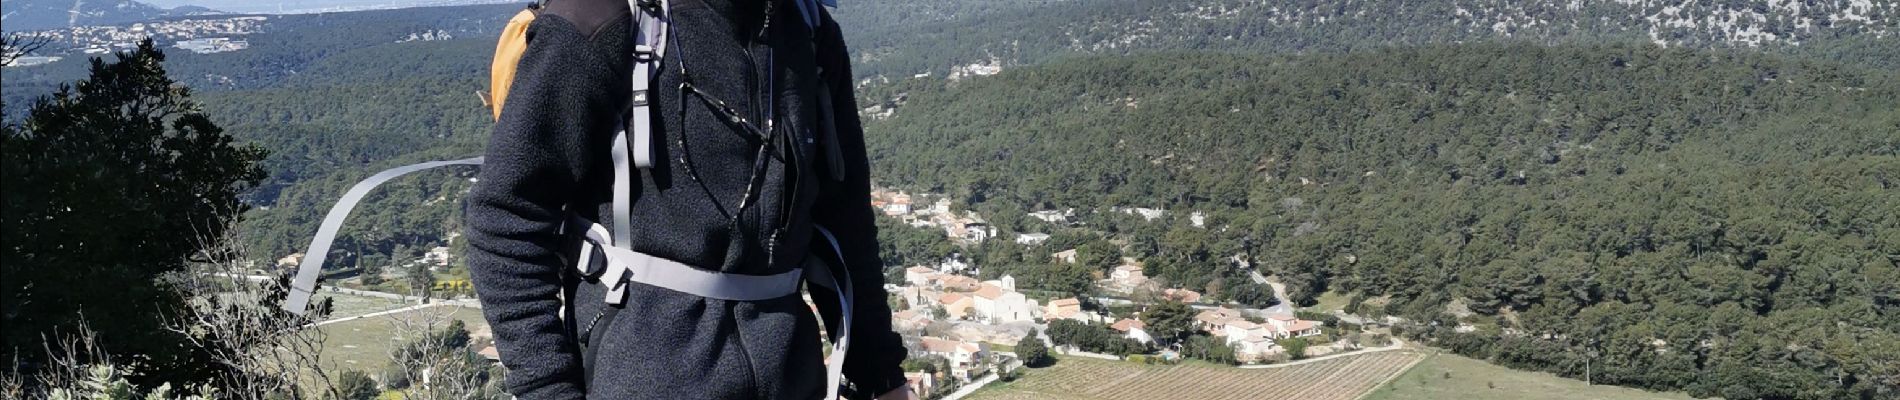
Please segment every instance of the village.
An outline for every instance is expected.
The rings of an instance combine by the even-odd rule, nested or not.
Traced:
[[[264,16],[240,16],[223,18],[199,18],[153,21],[119,25],[84,26],[35,32],[30,34],[47,38],[57,46],[73,52],[89,55],[103,54],[135,47],[139,41],[149,38],[162,44],[171,44],[175,47],[198,53],[211,53],[242,50],[249,47],[247,41],[230,37],[259,33],[269,18]]]
[[[903,269],[901,282],[887,283],[886,289],[893,297],[893,327],[907,338],[914,358],[947,361],[948,371],[908,371],[913,390],[931,399],[955,388],[988,383],[983,377],[1008,374],[1021,364],[1014,353],[994,349],[1011,346],[1031,334],[1060,354],[1107,359],[1154,359],[1176,363],[1183,357],[1178,346],[1159,345],[1141,311],[1156,301],[1184,303],[1195,310],[1193,328],[1233,349],[1233,362],[1243,365],[1256,365],[1360,349],[1362,341],[1348,339],[1342,334],[1326,334],[1326,322],[1304,319],[1279,295],[1281,304],[1264,309],[1206,302],[1201,293],[1184,288],[1163,287],[1146,276],[1140,259],[1124,258],[1119,266],[1097,276],[1095,298],[1037,298],[1019,289],[1015,278],[1008,275],[982,281],[974,276],[982,267],[953,257],[931,265],[910,265]],[[884,190],[873,192],[873,206],[885,217],[898,219],[911,226],[941,229],[946,237],[960,244],[973,245],[1008,234],[1014,243],[1036,247],[1050,239],[1047,233],[1003,233],[972,211],[953,212],[950,200]],[[1142,344],[1140,353],[1125,357],[1091,352],[1054,340],[1047,332],[1059,320],[1112,329],[1117,336]],[[1138,208],[1114,208],[1109,211],[1137,215],[1151,221],[1160,217],[1165,210]],[[1048,249],[1051,263],[1076,263],[1076,249]],[[1074,216],[1074,210],[1040,212],[1029,216],[1047,221]],[[1301,338],[1301,348],[1290,352],[1280,341]],[[1205,218],[1197,212],[1190,219],[1198,227]]]
[[[1168,286],[1164,280],[1148,278],[1141,260],[1124,256],[1117,266],[1095,274],[1091,296],[1080,297],[1018,287],[1017,278],[1006,274],[987,280],[976,278],[984,266],[952,256],[933,263],[903,266],[884,285],[891,305],[893,329],[902,335],[910,352],[906,375],[913,390],[926,398],[954,398],[1014,373],[1024,365],[1013,347],[1032,335],[1056,354],[1107,360],[1174,363],[1193,357],[1183,353],[1183,343],[1165,343],[1152,330],[1146,310],[1163,302],[1183,304],[1193,312],[1191,330],[1232,351],[1225,363],[1247,368],[1385,345],[1386,341],[1367,341],[1344,326],[1329,326],[1330,314],[1301,313],[1276,290],[1277,305],[1261,308],[1218,302],[1194,290]],[[397,264],[345,280],[328,290],[336,295],[365,296],[417,304],[404,310],[440,305],[478,308],[464,270],[460,270],[452,247],[437,246],[400,259]],[[1048,264],[1078,264],[1076,248],[1047,248],[1049,233],[1004,233],[973,211],[954,211],[952,201],[937,196],[875,190],[872,205],[882,218],[891,218],[913,227],[927,228],[960,245],[979,245],[991,239],[1042,250]],[[1073,343],[1051,333],[1060,326],[1097,330],[1131,345],[1116,351],[1089,349],[1086,343]],[[480,355],[493,363],[500,358],[482,323],[473,325]],[[1155,221],[1167,212],[1163,209],[1113,208],[1107,210]],[[1074,217],[1075,209],[1028,215],[1048,222]],[[276,261],[278,268],[291,268],[301,263],[303,254],[292,254]],[[1187,222],[1202,227],[1205,217],[1195,212]],[[1295,350],[1285,345],[1292,338],[1300,341]],[[356,318],[344,318],[319,324],[345,323]],[[1254,274],[1264,284],[1269,279]]]

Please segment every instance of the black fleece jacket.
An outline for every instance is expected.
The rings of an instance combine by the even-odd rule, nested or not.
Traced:
[[[603,287],[572,274],[573,240],[560,231],[570,214],[611,226],[611,141],[629,98],[633,23],[625,0],[554,0],[529,29],[528,47],[487,150],[487,159],[466,209],[469,267],[507,369],[509,390],[521,399],[804,399],[822,397],[824,383],[819,323],[799,297],[750,302],[708,299],[634,283],[625,306],[608,313]],[[868,164],[842,36],[828,14],[815,32],[802,23],[794,5],[773,0],[671,0],[673,29],[656,90],[656,163],[633,189],[633,244],[638,251],[728,273],[764,275],[787,271],[812,255],[814,223],[837,233],[857,300],[845,377],[867,397],[902,385],[903,344],[891,328],[869,196]],[[776,136],[761,140],[713,109],[706,98],[719,100],[761,128],[770,120]],[[818,91],[830,91],[837,129],[835,148],[819,130]],[[839,308],[832,293],[811,293],[827,324],[836,326]],[[680,93],[683,68],[704,96]],[[842,159],[843,178],[832,176],[828,159]],[[757,186],[753,199],[741,210],[745,190]],[[774,143],[765,157],[759,157],[760,143]],[[562,298],[574,299],[565,319]],[[756,185],[751,177],[761,165],[764,172]]]

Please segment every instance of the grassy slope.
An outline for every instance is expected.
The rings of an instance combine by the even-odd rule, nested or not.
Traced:
[[[1108,400],[1142,400],[1162,398],[1184,400],[1210,400],[1280,398],[1294,398],[1306,400],[1349,400],[1375,387],[1387,378],[1398,374],[1421,355],[1407,351],[1359,355],[1275,369],[1244,369],[1194,362],[1173,366],[1150,365],[1086,358],[1064,357],[1054,366],[1027,370],[1024,376],[1012,382],[997,382],[976,391],[967,398],[990,400],[1035,399]]]
[[[1507,400],[1573,400],[1596,399],[1631,400],[1671,400],[1692,398],[1680,393],[1661,393],[1621,387],[1600,385],[1590,386],[1581,381],[1559,377],[1549,373],[1518,371],[1474,359],[1446,353],[1432,356],[1386,385],[1376,390],[1364,400],[1430,399]]]
[[[379,372],[389,361],[389,350],[399,342],[413,339],[401,337],[399,326],[405,323],[420,324],[426,321],[439,321],[435,328],[447,327],[447,319],[425,317],[442,316],[462,320],[473,334],[478,335],[489,330],[478,309],[453,306],[441,306],[421,310],[337,323],[319,327],[328,335],[322,356],[323,362],[333,371],[353,369],[369,372]]]

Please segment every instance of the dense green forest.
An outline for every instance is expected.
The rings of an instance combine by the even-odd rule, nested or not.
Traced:
[[[492,38],[517,4],[273,16],[262,33],[244,36],[252,48],[218,55],[175,51],[169,65],[174,79],[197,90],[204,108],[236,136],[273,150],[265,165],[271,175],[245,198],[258,207],[245,226],[251,250],[273,257],[298,252],[325,208],[348,184],[380,168],[410,162],[463,156],[479,152],[489,124],[474,93],[484,88]],[[1153,51],[1212,50],[1267,53],[1332,51],[1517,37],[1548,43],[1645,40],[1639,28],[1649,23],[1632,15],[1656,13],[1655,7],[1608,4],[1574,8],[1535,4],[1357,3],[1297,5],[1216,0],[1177,2],[1138,0],[945,2],[901,0],[850,5],[837,13],[853,46],[860,78],[906,75],[991,59],[1010,66],[1039,63],[1080,54],[1140,54]],[[1795,48],[1771,44],[1762,51],[1844,60],[1861,65],[1896,65],[1900,45],[1870,33],[1891,31],[1890,3],[1855,10],[1869,18],[1836,24],[1803,22],[1845,11],[1846,3],[1822,2],[1794,11],[1763,7],[1759,1],[1686,6],[1682,15],[1710,15],[1727,10],[1758,11],[1778,22],[1807,24],[1786,34],[1807,41]],[[449,172],[408,179],[387,190],[385,206],[362,211],[428,208],[429,212],[370,215],[354,219],[338,247],[352,253],[385,253],[444,244],[442,236],[455,230],[452,201],[433,201],[467,188],[464,181],[444,177]],[[9,69],[0,91],[14,108],[83,74],[84,59],[74,57],[51,66]],[[900,93],[943,86],[941,80],[902,80],[865,86],[864,103],[889,103]],[[1669,40],[1700,47],[1729,47],[1719,30],[1685,28]],[[1481,22],[1514,15],[1533,16],[1547,24],[1512,29],[1508,35],[1486,28]],[[426,30],[450,33],[455,39],[397,43],[408,35]],[[1547,21],[1578,19],[1587,23],[1560,30]],[[355,256],[342,254],[339,265],[350,265]],[[1230,248],[1247,244],[1228,240],[1217,247]],[[1204,278],[1182,277],[1197,288]],[[1470,14],[1448,20],[1461,7]]]
[[[1287,283],[1294,300],[1307,303],[1324,290],[1355,295],[1357,312],[1403,316],[1422,323],[1408,333],[1504,365],[1581,376],[1588,361],[1598,382],[1736,398],[1849,398],[1893,395],[1900,385],[1900,245],[1900,81],[1890,72],[1747,52],[1666,49],[1649,46],[1555,46],[1486,44],[1279,57],[1194,53],[1066,60],[939,89],[913,89],[892,118],[869,125],[875,176],[890,185],[951,193],[989,215],[1067,208],[1154,207],[1172,210],[1173,220],[1098,225],[1162,256],[1149,260],[1151,275],[1221,276],[1238,267],[1208,245],[1221,243]],[[1182,219],[1189,210],[1209,213],[1208,229],[1192,228]],[[1462,323],[1477,327],[1472,333],[1453,332]],[[1444,312],[1473,311],[1462,319]]]
[[[1511,0],[1310,2],[1281,0],[1166,0],[974,1],[893,0],[850,5],[839,13],[855,52],[858,74],[901,77],[924,71],[943,77],[951,68],[991,59],[1007,65],[1034,65],[1073,54],[1121,55],[1184,49],[1213,49],[1267,53],[1324,52],[1507,39],[1543,43],[1659,42],[1671,46],[1702,48],[1736,48],[1830,58],[1900,69],[1900,41],[1890,37],[1900,30],[1900,3],[1889,1],[1802,1],[1740,0],[1689,2],[1677,1],[1532,2]]]

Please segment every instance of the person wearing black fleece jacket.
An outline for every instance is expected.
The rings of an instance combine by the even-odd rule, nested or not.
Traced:
[[[633,283],[624,306],[606,305],[604,287],[575,277],[573,238],[560,232],[571,215],[611,226],[613,164],[608,149],[628,103],[635,27],[626,0],[553,0],[529,28],[527,49],[488,146],[485,163],[467,204],[468,264],[506,369],[508,390],[520,399],[805,399],[823,397],[825,381],[819,322],[799,295],[763,301],[732,301],[706,298]],[[827,14],[815,29],[803,22],[794,4],[783,0],[670,0],[672,29],[655,89],[655,166],[636,172],[632,206],[633,250],[728,274],[765,275],[785,272],[805,261],[824,240],[813,238],[814,223],[835,232],[856,298],[844,373],[859,398],[912,399],[899,366],[908,352],[891,328],[869,196],[869,169],[842,34]],[[841,308],[834,295],[814,286],[811,295],[828,327],[837,325]],[[831,92],[835,139],[820,132],[819,90]],[[763,140],[712,106],[714,98],[774,136]],[[699,93],[678,91],[688,81]]]

